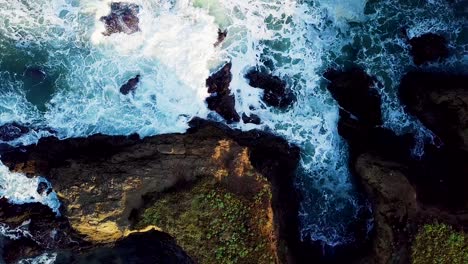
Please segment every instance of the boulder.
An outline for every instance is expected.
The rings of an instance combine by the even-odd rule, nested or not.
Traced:
[[[275,107],[282,109],[286,109],[292,105],[296,99],[292,91],[287,88],[286,82],[282,80],[278,77],[260,71],[253,67],[244,77],[249,80],[249,85],[255,88],[259,88],[264,90],[264,93],[262,99],[268,106]]]
[[[468,75],[456,74],[452,74],[441,72],[412,71],[406,74],[401,81],[399,91],[400,100],[406,105],[406,110],[411,114],[417,117],[422,123],[436,134],[446,145],[468,151]]]
[[[120,92],[124,95],[126,95],[130,93],[130,92],[134,93],[140,81],[140,75],[136,75],[135,77],[128,80],[125,84],[120,87]]]
[[[441,61],[443,59],[447,58],[449,54],[447,40],[442,36],[432,33],[427,33],[420,36],[412,38],[409,41],[411,48],[410,52],[416,65],[420,65],[425,63]]]
[[[109,15],[101,17],[100,21],[104,22],[106,30],[102,35],[108,36],[115,33],[119,33],[132,34],[136,32],[140,31],[139,26],[139,20],[138,16],[139,10],[139,6],[135,4],[131,3],[117,2],[113,2],[111,5],[111,11]]]
[[[208,88],[208,92],[211,94],[206,100],[209,109],[216,112],[221,116],[229,123],[236,122],[240,122],[240,117],[235,108],[235,96],[232,94],[229,86],[232,79],[231,69],[232,65],[231,63],[226,63],[221,69],[211,75],[206,81],[206,85]]]
[[[342,109],[356,117],[362,123],[374,126],[382,124],[381,109],[381,100],[378,91],[375,89],[376,81],[363,70],[355,67],[348,70],[340,70],[330,69],[323,75],[329,82],[327,88],[330,92],[332,96],[338,103]]]

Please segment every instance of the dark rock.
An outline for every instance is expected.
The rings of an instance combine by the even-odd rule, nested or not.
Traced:
[[[18,233],[21,237],[20,242],[15,240],[11,241],[7,241],[3,248],[3,256],[8,263],[15,262],[19,258],[31,257],[49,249],[69,249],[87,246],[88,244],[81,240],[79,236],[73,231],[69,224],[67,219],[62,217],[57,217],[55,213],[48,207],[39,203],[33,203],[17,205],[11,204],[4,198],[0,198],[0,222],[12,230],[19,228],[28,232],[32,236],[22,236]]]
[[[216,47],[220,45],[224,40],[227,36],[227,30],[224,30],[224,31],[220,29],[218,29],[218,37],[217,42],[213,45]]]
[[[120,91],[122,94],[126,95],[130,93],[131,92],[133,93],[137,88],[137,86],[140,80],[140,75],[136,75],[135,77],[128,80],[125,84],[121,86]]]
[[[381,156],[398,160],[406,160],[410,159],[411,153],[411,149],[414,143],[414,139],[412,135],[409,134],[401,136],[397,136],[394,132],[389,129],[381,127],[375,127],[361,122],[353,118],[347,113],[341,110],[338,125],[338,133],[347,141],[350,146],[351,160],[361,154],[367,152],[375,153]]]
[[[324,77],[330,81],[327,87],[333,97],[344,110],[357,117],[360,122],[371,125],[382,125],[381,108],[381,101],[380,96],[375,87],[375,80],[360,68],[352,68],[348,70],[342,71],[331,69],[324,74]]]
[[[252,114],[249,116],[247,116],[244,112],[242,115],[242,119],[245,124],[250,123],[259,125],[261,122],[261,118],[254,114]]]
[[[99,247],[78,255],[70,255],[62,254],[57,257],[56,264],[77,263],[93,263],[97,264],[120,263],[145,264],[147,263],[166,264],[191,264],[195,263],[183,250],[180,246],[178,246],[173,238],[166,234],[155,230],[149,230],[151,231],[133,233],[128,236],[117,241],[113,247]]]
[[[411,114],[417,117],[423,124],[434,132],[445,144],[468,151],[468,75],[463,75],[451,74],[440,72],[421,72],[417,71],[407,73],[402,79],[399,91],[400,99],[406,106],[406,110]]]
[[[209,109],[216,112],[220,115],[229,123],[235,122],[239,122],[240,118],[239,114],[235,111],[235,98],[231,91],[229,87],[232,79],[231,69],[232,65],[231,63],[226,63],[221,69],[210,76],[206,81],[206,85],[211,96],[206,99],[207,104]]]
[[[276,107],[282,109],[287,108],[293,104],[296,99],[292,91],[288,89],[286,83],[278,77],[262,72],[254,68],[249,71],[245,76],[249,81],[249,85],[253,87],[263,89],[264,93],[262,100],[269,106]]]
[[[442,36],[432,33],[427,33],[417,37],[412,38],[409,42],[411,46],[411,50],[410,52],[413,57],[413,60],[416,65],[420,65],[428,62],[432,62],[439,61],[448,57],[449,53],[447,45],[447,40]]]
[[[12,123],[8,123],[0,126],[0,140],[5,141],[10,141],[16,139],[29,132],[30,130],[29,128],[23,125],[14,122]]]
[[[468,193],[466,189],[468,185],[468,153],[458,149],[445,146],[443,147],[436,147],[428,144],[425,149],[425,153],[421,159],[412,163],[408,174],[409,178],[415,187],[418,193],[418,198],[422,203],[442,209],[442,210],[454,212],[468,210]]]
[[[52,191],[48,184],[45,182],[40,182],[38,185],[37,189],[37,193],[42,195],[45,192],[47,195]]]
[[[100,20],[105,23],[106,31],[102,33],[107,36],[116,33],[122,33],[131,34],[139,31],[139,20],[138,16],[139,10],[139,6],[135,4],[119,2],[115,2],[111,4],[111,12],[109,15],[101,17]]]

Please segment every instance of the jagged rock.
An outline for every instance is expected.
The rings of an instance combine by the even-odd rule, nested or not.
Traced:
[[[224,30],[224,31],[220,29],[218,29],[218,37],[217,42],[213,45],[216,47],[220,45],[224,40],[227,36],[227,30]]]
[[[341,108],[355,116],[360,122],[373,126],[382,124],[381,109],[381,101],[380,96],[375,87],[376,83],[374,79],[367,74],[366,72],[359,68],[353,68],[343,71],[331,69],[324,74],[325,78],[330,81],[327,87],[334,99],[337,101]]]
[[[206,81],[206,85],[211,96],[206,99],[207,104],[209,109],[216,112],[220,115],[229,123],[236,122],[240,122],[240,117],[235,108],[235,98],[231,91],[229,87],[232,79],[231,68],[233,63],[226,63],[221,69],[210,76]]]
[[[440,72],[424,72],[414,71],[406,74],[402,79],[399,90],[401,101],[406,105],[406,109],[410,114],[414,115],[426,126],[442,139],[445,144],[468,151],[468,75],[463,75],[451,74]]]
[[[244,112],[242,115],[242,119],[245,124],[250,123],[259,125],[261,122],[261,121],[260,117],[254,114],[252,114],[249,116],[247,116]]]
[[[135,77],[128,80],[125,84],[121,86],[120,91],[122,94],[126,95],[130,93],[130,92],[134,93],[137,88],[138,83],[139,84],[140,79],[140,75],[136,75]]]
[[[14,122],[12,123],[8,123],[0,126],[0,140],[5,141],[10,141],[16,139],[29,132],[30,130],[29,128],[23,125]]]
[[[116,2],[112,2],[111,5],[111,12],[109,15],[101,17],[100,21],[105,22],[106,31],[102,34],[108,36],[115,33],[119,33],[132,34],[136,32],[140,31],[139,26],[139,20],[138,16],[139,10],[139,6],[135,4],[130,3]]]
[[[266,104],[273,107],[277,107],[281,109],[285,109],[292,105],[296,99],[292,91],[288,89],[286,83],[278,77],[265,73],[253,68],[244,76],[249,80],[249,85],[253,87],[263,89],[264,93],[262,99]]]
[[[253,190],[252,178],[265,177],[270,181],[272,196],[271,205],[274,221],[275,239],[270,240],[280,259],[300,259],[305,247],[299,237],[299,224],[298,220],[299,198],[294,185],[295,170],[299,160],[299,149],[288,144],[285,140],[260,131],[240,132],[221,125],[196,119],[191,122],[192,128],[185,134],[171,134],[145,138],[95,135],[90,137],[61,140],[54,138],[42,138],[37,145],[2,154],[2,161],[12,169],[30,168],[37,164],[35,175],[42,175],[49,180],[63,205],[63,215],[68,218],[72,228],[90,243],[111,243],[122,239],[132,232],[132,215],[144,205],[143,197],[155,195],[180,184],[197,181],[201,178],[219,179],[240,192]]]
[[[442,36],[432,33],[427,33],[420,36],[410,39],[409,42],[411,46],[410,52],[413,57],[413,60],[416,65],[420,65],[429,62],[439,61],[448,57],[449,53],[447,44],[447,40]]]

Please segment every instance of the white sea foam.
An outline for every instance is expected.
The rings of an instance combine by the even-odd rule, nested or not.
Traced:
[[[52,188],[51,184],[43,177],[39,177],[29,178],[23,174],[10,171],[7,167],[0,162],[0,197],[8,199],[8,202],[15,204],[33,203],[38,202],[48,206],[58,215],[60,214],[59,210],[60,204],[56,193],[53,191],[47,194],[46,190],[40,195],[37,190],[40,183],[45,183],[50,188]]]
[[[24,259],[19,261],[18,264],[51,264],[55,263],[57,256],[57,254],[55,253],[45,253],[41,255],[33,258]]]

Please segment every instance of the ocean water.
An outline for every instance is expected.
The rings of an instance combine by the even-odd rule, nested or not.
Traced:
[[[208,110],[204,101],[207,95],[205,79],[226,61],[231,61],[233,77],[231,88],[236,99],[236,110],[240,113],[257,114],[264,122],[260,125],[238,123],[230,126],[246,130],[257,128],[279,134],[302,148],[302,157],[297,184],[305,196],[301,208],[302,236],[333,246],[353,242],[353,222],[369,207],[356,190],[347,166],[347,146],[337,133],[338,107],[325,88],[321,75],[327,68],[358,64],[382,83],[379,90],[383,98],[384,125],[400,133],[412,132],[419,135],[419,143],[432,140],[432,133],[404,112],[397,98],[396,88],[403,72],[414,66],[409,55],[407,45],[399,33],[402,27],[407,27],[410,37],[429,32],[443,33],[449,40],[452,55],[445,66],[459,69],[468,65],[468,40],[467,15],[464,1],[430,0],[127,0],[140,6],[140,31],[131,35],[121,34],[103,36],[104,26],[98,19],[110,12],[110,0],[0,0],[0,124],[14,121],[40,128],[7,144],[33,144],[41,137],[54,133],[61,138],[84,136],[99,133],[118,135],[137,133],[143,136],[186,131],[188,120],[195,116],[222,121],[218,116]],[[261,67],[284,79],[296,95],[297,101],[292,108],[282,111],[268,107],[261,102],[261,90],[250,87],[243,75],[252,67]],[[119,87],[137,74],[141,74],[141,82],[135,94],[125,96],[119,93]],[[219,48],[215,46],[218,28],[227,29],[228,36]],[[27,69],[40,69],[45,75],[32,74]],[[415,155],[421,154],[421,148],[415,147]]]

